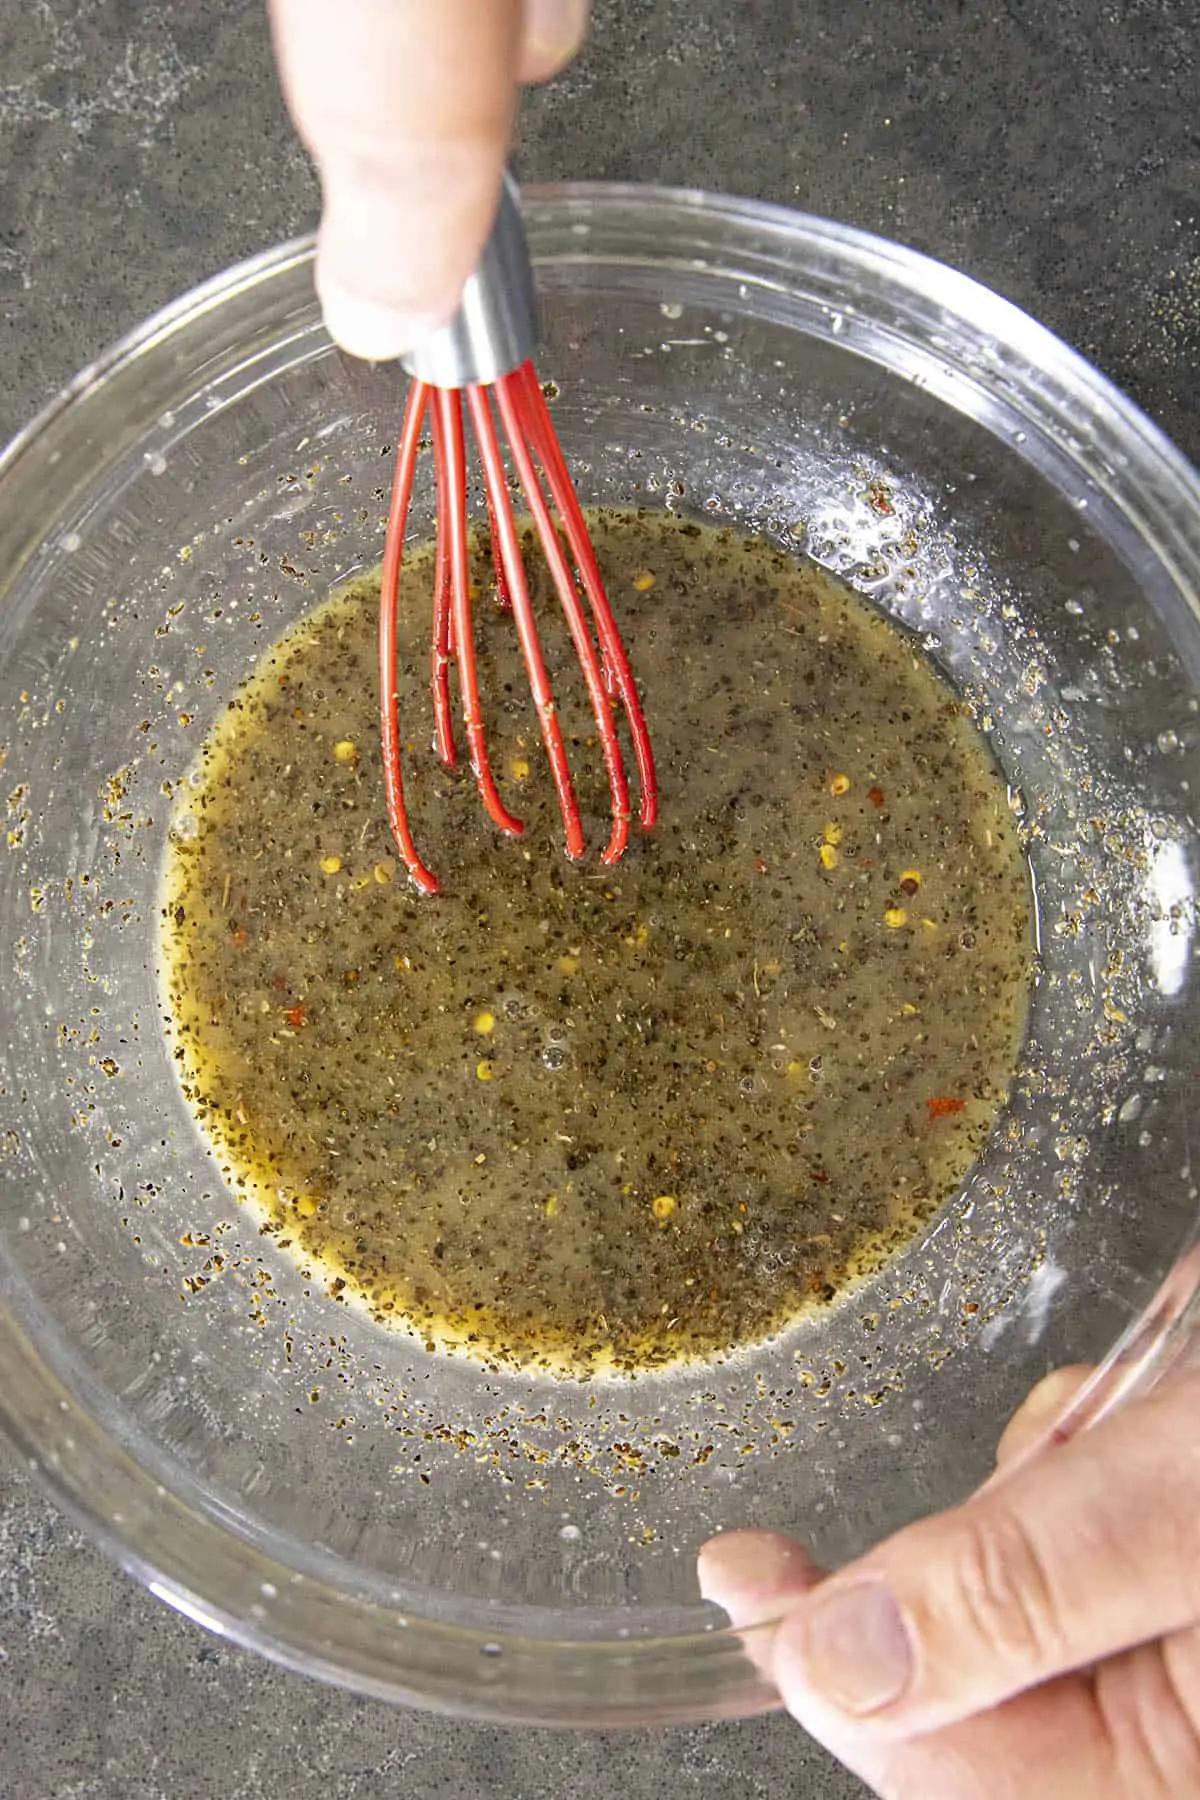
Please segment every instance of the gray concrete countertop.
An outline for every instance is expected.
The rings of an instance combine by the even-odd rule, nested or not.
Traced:
[[[844,219],[919,247],[995,286],[1084,352],[1131,394],[1193,458],[1200,458],[1196,371],[1200,358],[1200,23],[1195,0],[951,0],[939,7],[843,0],[598,0],[592,45],[573,71],[525,107],[521,167],[531,177],[649,178],[759,195]],[[845,1800],[864,1791],[782,1719],[633,1738],[572,1738],[453,1724],[332,1693],[232,1650],[167,1612],[107,1565],[7,1463],[0,1463],[0,1792],[9,1800],[409,1800],[672,1794],[738,1800],[786,1794]],[[255,1],[0,0],[0,439],[108,341],[200,277],[314,222],[315,186],[277,100],[263,20]]]

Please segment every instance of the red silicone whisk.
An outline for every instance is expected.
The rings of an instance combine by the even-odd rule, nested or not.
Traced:
[[[407,813],[401,764],[397,664],[398,587],[416,458],[428,420],[435,465],[436,540],[430,680],[435,751],[447,766],[457,762],[450,675],[456,673],[467,754],[485,809],[498,828],[515,836],[524,829],[499,792],[488,754],[475,654],[468,561],[467,441],[473,439],[484,483],[498,598],[512,616],[564,825],[567,855],[579,860],[586,850],[580,810],[542,649],[519,541],[510,473],[533,523],[583,673],[607,776],[613,823],[602,861],[617,862],[627,846],[632,815],[630,785],[617,721],[623,716],[637,765],[639,825],[648,830],[657,816],[657,786],[652,748],[631,665],[609,602],[585,521],[532,360],[537,328],[532,276],[514,185],[506,175],[493,231],[455,317],[404,360],[412,381],[399,445],[382,570],[379,643],[382,751],[389,820],[397,846],[415,884],[426,893],[438,892],[439,882],[416,848]]]

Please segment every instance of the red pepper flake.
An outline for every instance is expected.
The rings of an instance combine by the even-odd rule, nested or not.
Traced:
[[[885,516],[891,516],[895,510],[891,500],[890,491],[882,480],[877,479],[870,484],[866,492],[866,498],[869,505],[878,513]]]
[[[760,856],[755,856],[754,861],[754,867],[757,873],[764,874],[768,872],[768,866],[764,859]]]
[[[818,1183],[827,1183],[830,1178],[828,1173],[821,1169],[809,1170],[811,1180]]]
[[[875,808],[882,808],[885,802],[885,797],[883,789],[877,785],[874,785],[867,790],[867,797]]]
[[[931,1123],[941,1118],[961,1112],[966,1106],[966,1099],[950,1096],[937,1096],[927,1098],[926,1103]]]
[[[237,926],[232,930],[232,943],[235,948],[240,949],[244,948],[247,942],[247,933],[243,927]]]
[[[298,1003],[287,1010],[285,1015],[288,1025],[295,1029],[303,1027],[307,1021],[307,1013],[306,1006],[302,1003]]]

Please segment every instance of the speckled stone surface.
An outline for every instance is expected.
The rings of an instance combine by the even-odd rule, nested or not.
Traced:
[[[591,47],[570,75],[526,105],[521,166],[527,175],[658,179],[760,195],[852,221],[917,246],[992,284],[1078,347],[1135,397],[1193,458],[1200,458],[1200,124],[1194,104],[1200,70],[1195,0],[1002,0],[888,8],[859,0],[599,0]],[[414,1800],[671,1794],[737,1800],[780,1795],[846,1800],[864,1791],[783,1719],[632,1738],[575,1738],[474,1727],[399,1712],[322,1689],[220,1645],[163,1609],[108,1566],[10,1466],[0,1461],[0,1792],[6,1800]],[[0,437],[9,433],[103,344],[205,274],[313,223],[316,191],[276,95],[264,23],[255,0],[197,0],[175,8],[141,0],[0,0]]]

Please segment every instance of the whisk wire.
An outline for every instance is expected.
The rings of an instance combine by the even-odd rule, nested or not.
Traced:
[[[398,448],[382,565],[379,643],[379,686],[382,759],[386,801],[393,837],[412,880],[421,891],[431,895],[439,892],[440,882],[420,857],[409,824],[404,796],[399,730],[399,701],[397,687],[397,621],[400,572],[412,486],[429,391],[425,384],[414,380],[411,386]]]
[[[628,784],[610,700],[606,690],[596,646],[541,483],[540,474],[550,475],[543,465],[540,471],[521,407],[528,394],[521,380],[523,368],[493,384],[496,404],[508,441],[513,463],[531,513],[587,687],[609,784],[613,819],[612,834],[601,859],[610,863],[618,859],[627,844],[630,813]],[[560,507],[565,497],[560,493],[555,499]]]
[[[563,820],[568,855],[577,860],[584,854],[585,838],[561,729],[537,629],[510,498],[504,464],[487,391],[479,387],[468,389],[468,404],[484,473],[496,569],[506,588]]]
[[[444,465],[450,500],[446,513],[439,515],[440,534],[448,539],[454,653],[471,765],[486,810],[496,825],[509,835],[521,835],[524,824],[505,807],[496,785],[487,749],[470,612],[470,589],[466,507],[466,466],[461,397],[457,390],[435,389],[433,394],[434,452],[440,470]]]
[[[512,607],[506,572],[499,558],[494,560],[494,569],[497,605],[501,611],[510,611]],[[490,538],[494,545],[498,540],[498,522],[496,508],[491,484],[485,478],[485,495]],[[503,464],[501,463],[501,478],[503,478]],[[473,422],[475,416],[472,408],[472,416]]]
[[[620,698],[630,732],[638,768],[641,800],[638,823],[647,830],[656,823],[658,806],[657,775],[649,733],[633,673],[612,610],[571,477],[532,363],[525,363],[514,376],[522,384],[535,450],[546,472],[548,484],[592,611],[602,654],[602,667],[608,691]]]
[[[449,532],[439,530],[435,545],[434,598],[430,680],[434,720],[434,749],[444,766],[453,767],[457,760],[449,682],[449,669],[454,656],[454,622],[452,602],[451,554]],[[447,517],[453,501],[445,455],[440,453],[442,434],[436,402],[431,411],[431,432],[435,453],[435,493],[436,515],[439,520]]]

